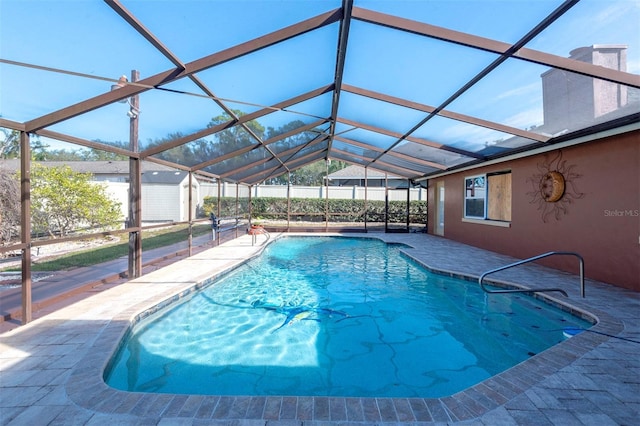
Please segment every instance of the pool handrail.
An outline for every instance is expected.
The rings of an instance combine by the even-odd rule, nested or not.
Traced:
[[[257,235],[264,235],[267,239],[262,243],[265,244],[270,240],[270,235],[267,230],[262,227],[258,227],[260,228],[251,228],[247,229],[247,233],[251,235],[252,239],[252,246],[256,244],[257,239]]]
[[[509,264],[504,266],[487,271],[482,274],[479,279],[479,283],[483,291],[490,294],[497,293],[516,293],[547,292],[556,291],[562,293],[565,297],[569,297],[567,293],[564,289],[556,288],[528,289],[512,289],[492,290],[485,288],[483,281],[487,275],[507,269],[554,255],[569,255],[577,257],[579,259],[580,289],[582,298],[585,298],[584,262],[583,257],[579,254],[574,252],[558,251],[552,251]]]

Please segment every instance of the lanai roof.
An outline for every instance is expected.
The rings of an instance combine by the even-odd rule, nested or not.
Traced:
[[[367,169],[365,174],[365,168],[361,166],[355,165],[351,165],[343,169],[338,170],[328,175],[328,180],[337,179],[379,179],[381,178],[396,179],[400,177],[395,175],[379,171],[374,168]]]
[[[322,159],[334,159],[415,179],[609,129],[638,128],[640,76],[640,8],[637,1],[620,0],[602,1],[390,1],[359,0],[251,1],[19,1],[7,0],[0,3],[0,127],[33,133],[43,139],[102,149],[251,185]],[[130,121],[137,121],[139,146],[129,145]]]
[[[120,174],[125,175],[129,173],[129,161],[43,161],[38,163],[47,167],[55,167],[68,166],[76,172],[87,173],[98,175]],[[175,169],[166,165],[143,162],[140,169],[142,173],[154,171],[158,171],[174,173]],[[20,171],[20,159],[9,159],[7,160],[0,160],[0,170],[5,170],[9,172],[15,172]]]

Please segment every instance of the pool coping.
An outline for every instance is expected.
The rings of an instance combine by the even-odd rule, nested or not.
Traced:
[[[582,313],[588,312],[598,321],[589,332],[582,332],[502,372],[460,392],[442,398],[357,398],[353,397],[223,396],[164,394],[130,392],[112,389],[103,380],[104,371],[134,321],[180,299],[241,264],[260,254],[265,245],[252,245],[248,235],[228,243],[208,250],[110,290],[97,296],[93,302],[109,313],[98,324],[87,326],[96,337],[86,348],[86,352],[71,369],[63,385],[69,402],[93,413],[130,419],[191,419],[234,420],[263,422],[285,420],[351,423],[356,424],[375,422],[456,422],[478,419],[507,403],[558,372],[624,330],[624,322],[591,304],[589,286],[586,299],[571,298],[570,308]],[[427,268],[456,276],[474,277],[472,272],[458,271],[440,265],[436,267],[421,251],[423,240],[431,240],[431,236],[404,236],[400,234],[345,234],[323,233],[303,234],[274,234],[274,240],[283,236],[307,235],[312,237],[332,235],[379,239],[386,242],[412,242],[404,252]],[[559,275],[569,291],[575,293],[575,276],[557,271],[544,269],[547,275]],[[194,275],[177,282],[168,282],[188,269]],[[44,317],[24,327],[35,327],[48,317]],[[115,299],[122,304],[118,309],[111,305]],[[203,273],[202,264],[214,273]],[[538,271],[544,268],[534,264],[531,269]],[[559,299],[547,296],[550,300],[561,303]],[[513,285],[512,280],[506,279],[505,284]]]

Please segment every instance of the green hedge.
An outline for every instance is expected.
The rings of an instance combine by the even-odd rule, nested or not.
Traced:
[[[290,198],[291,220],[302,221],[321,222],[325,220],[324,214],[327,201],[332,222],[364,222],[364,200],[300,198]],[[252,199],[252,217],[266,220],[273,219],[286,219],[287,213],[287,199],[272,197],[260,197]],[[367,222],[383,222],[385,217],[385,201],[368,201],[367,202]],[[427,217],[427,201],[411,201],[409,209],[411,223],[426,223]],[[405,222],[406,201],[389,201],[389,222]],[[236,217],[236,197],[222,197],[220,201],[220,217]],[[205,214],[209,215],[212,211],[217,213],[216,204],[217,197],[205,197],[203,208]],[[248,198],[240,198],[238,208],[239,216],[248,218]]]

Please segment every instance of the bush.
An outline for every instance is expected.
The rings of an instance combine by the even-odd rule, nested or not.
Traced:
[[[332,222],[365,222],[365,200],[329,199],[327,204]],[[316,198],[290,198],[290,212],[294,220],[312,222],[323,222],[325,218],[325,209],[327,200]],[[281,219],[287,215],[287,198],[259,197],[252,199],[252,216],[267,220]],[[375,222],[385,222],[385,201],[367,201],[366,221]],[[427,201],[411,201],[409,207],[409,214],[412,223],[427,223]],[[389,221],[393,223],[401,223],[406,221],[406,201],[390,201],[389,206]],[[220,217],[235,217],[236,197],[222,197],[220,201]],[[203,208],[207,215],[212,212],[217,213],[216,205],[217,197],[204,197]],[[248,198],[240,198],[239,205],[240,216],[248,218]]]
[[[75,172],[68,166],[50,167],[34,164],[31,171],[31,186],[32,228],[34,232],[46,233],[52,236],[59,235],[63,236],[82,227],[107,229],[114,226],[119,226],[122,220],[120,209],[120,204],[109,197],[104,186],[92,183],[90,174]]]
[[[20,233],[20,217],[21,211],[20,188],[20,184],[15,175],[0,170],[0,245],[8,244],[19,237]]]

